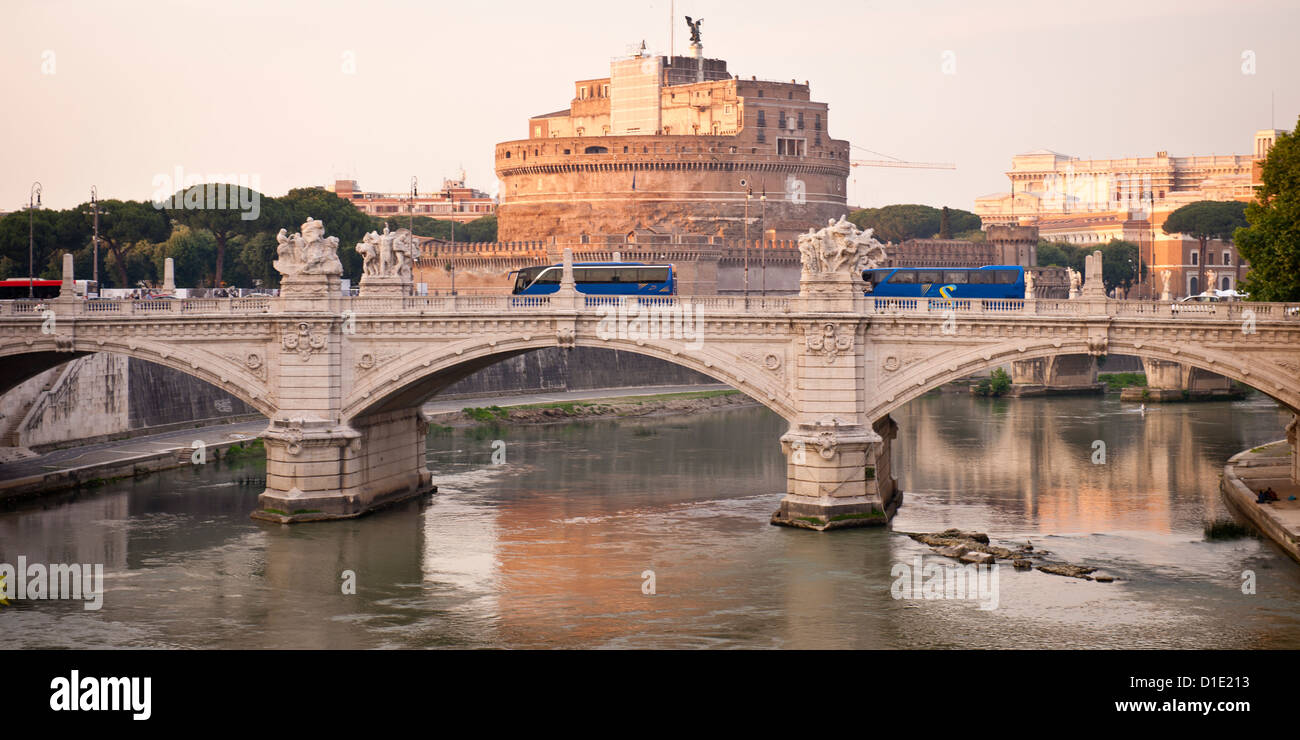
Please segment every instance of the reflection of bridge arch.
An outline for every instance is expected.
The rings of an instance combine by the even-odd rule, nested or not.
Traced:
[[[909,369],[908,381],[882,387],[878,395],[879,403],[868,411],[869,418],[879,419],[919,396],[953,381],[1015,361],[1063,355],[1091,354],[1087,339],[1065,341],[1058,339],[1047,339],[988,348],[970,348],[950,356],[939,356]],[[1300,409],[1300,389],[1282,372],[1282,368],[1263,365],[1253,369],[1242,365],[1239,357],[1228,351],[1199,346],[1193,351],[1184,351],[1181,347],[1163,342],[1128,341],[1120,339],[1108,341],[1107,353],[1137,356],[1141,358],[1179,363],[1221,375],[1240,382],[1267,395],[1293,411]]]
[[[69,361],[95,353],[117,354],[146,361],[173,369],[207,383],[236,397],[267,417],[273,416],[277,410],[263,380],[246,367],[240,367],[230,359],[206,351],[187,348],[180,350],[162,341],[77,339],[63,336],[44,335],[38,339],[0,346],[0,394],[8,391],[24,381]],[[265,362],[255,363],[265,372]]]
[[[481,338],[468,339],[453,345],[438,344],[418,350],[370,378],[359,380],[343,402],[343,415],[346,420],[418,407],[445,388],[469,375],[506,359],[532,351],[557,346],[554,335],[526,338],[518,337],[486,342]],[[704,374],[743,393],[789,421],[794,421],[797,412],[785,384],[746,373],[737,366],[737,357],[707,344],[696,349],[679,340],[648,340],[604,339],[579,335],[570,346],[615,350],[648,356]],[[778,357],[772,364],[785,363],[785,358]]]

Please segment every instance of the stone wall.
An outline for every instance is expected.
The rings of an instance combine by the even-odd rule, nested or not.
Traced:
[[[438,397],[500,393],[523,393],[533,391],[562,391],[649,385],[687,385],[715,383],[712,378],[686,368],[651,357],[622,351],[580,347],[564,350],[557,347],[543,349],[513,357],[486,368],[448,387]]]
[[[28,380],[0,396],[0,446],[44,449],[76,441],[128,436],[161,427],[246,416],[257,412],[240,400],[211,385],[171,368],[119,355],[99,353],[77,358]]]

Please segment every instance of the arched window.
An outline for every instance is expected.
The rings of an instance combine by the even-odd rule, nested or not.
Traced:
[[[589,146],[584,149],[584,154],[599,154],[608,153],[608,149],[603,146]]]
[[[1226,276],[1222,278],[1222,290],[1231,290],[1232,286],[1230,277]]]

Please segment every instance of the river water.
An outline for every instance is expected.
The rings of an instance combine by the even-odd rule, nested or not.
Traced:
[[[105,563],[103,608],[89,612],[77,601],[23,601],[0,608],[4,647],[367,648],[439,647],[832,648],[1020,648],[1045,647],[1299,648],[1300,568],[1264,539],[1206,539],[1205,523],[1231,517],[1217,489],[1223,462],[1240,450],[1282,437],[1288,416],[1259,394],[1239,402],[1153,406],[1143,413],[1110,397],[1001,400],[930,394],[899,410],[893,468],[907,496],[891,528],[915,532],[957,527],[988,532],[996,544],[1031,543],[1056,559],[1099,567],[1114,584],[999,568],[995,601],[893,599],[898,564],[947,562],[904,535],[883,527],[818,533],[768,525],[784,486],[783,421],[763,408],[746,407],[697,415],[432,434],[428,444],[438,495],[346,522],[285,526],[250,521],[259,488],[239,481],[263,474],[261,461],[217,463],[129,480],[0,513],[0,561]],[[1105,463],[1094,463],[1097,439],[1105,444]],[[342,593],[348,570],[357,593]]]

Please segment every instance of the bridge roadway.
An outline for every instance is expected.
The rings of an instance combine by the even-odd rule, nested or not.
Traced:
[[[1185,304],[1107,300],[1091,282],[1078,300],[960,300],[867,298],[846,272],[804,276],[798,296],[751,298],[706,296],[673,298],[591,297],[566,287],[553,296],[341,296],[336,276],[296,281],[278,298],[83,301],[71,298],[0,303],[0,392],[52,366],[91,352],[116,352],[176,368],[232,392],[267,416],[267,487],[253,516],[285,522],[351,517],[427,490],[433,481],[425,463],[423,403],[457,380],[507,357],[544,347],[603,347],[642,353],[697,370],[752,396],[789,422],[780,442],[787,457],[787,489],[773,522],[820,529],[886,522],[900,500],[890,469],[889,445],[896,429],[889,412],[932,388],[1006,362],[1059,355],[1116,353],[1175,362],[1218,373],[1260,390],[1294,411],[1300,408],[1300,305],[1264,303]],[[1295,420],[1288,428],[1294,478],[1298,478]]]

